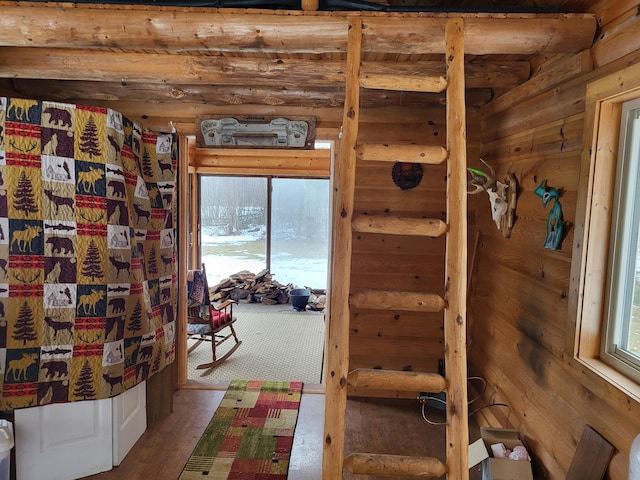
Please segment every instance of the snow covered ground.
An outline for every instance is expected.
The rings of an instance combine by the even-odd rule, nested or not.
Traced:
[[[262,232],[255,232],[233,236],[216,235],[214,231],[207,229],[206,234],[203,227],[202,242],[203,255],[202,260],[205,264],[209,285],[214,285],[231,275],[243,270],[247,270],[253,273],[257,273],[266,268],[266,259],[264,253],[254,252],[256,241],[264,237]],[[298,287],[308,287],[320,289],[327,289],[328,262],[327,257],[317,258],[323,254],[327,256],[328,252],[306,251],[302,248],[303,253],[272,255],[271,273],[274,280],[284,285],[291,283]],[[210,252],[220,250],[220,254]]]

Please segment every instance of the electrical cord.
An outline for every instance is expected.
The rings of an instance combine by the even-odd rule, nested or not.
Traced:
[[[426,400],[421,399],[422,411],[421,411],[424,421],[431,425],[438,426],[442,425],[446,425],[446,422],[435,422],[427,418],[425,411],[425,408],[429,401],[434,400],[432,401],[437,401],[445,405],[446,405],[446,401],[444,401],[436,397],[427,396]]]
[[[435,422],[426,417],[426,407],[430,401],[441,403],[446,409],[446,400],[430,395],[418,397],[422,406],[421,413],[424,421],[431,425],[437,426],[446,425],[446,422]],[[467,402],[469,406],[479,399],[482,396],[486,389],[487,383],[482,377],[468,377],[467,381],[480,381],[482,384],[481,391],[472,399]],[[490,404],[484,405],[475,409],[468,414],[468,418],[480,411],[486,408],[495,407],[505,407],[509,409],[509,416],[511,411],[509,404],[494,402]]]
[[[446,405],[446,401],[436,397],[428,396],[426,400],[421,400],[421,406],[422,404],[421,413],[424,421],[431,425],[438,426],[442,425],[446,425],[446,422],[435,422],[427,418],[425,410],[427,405],[429,401],[434,401]],[[509,405],[504,403],[491,403],[477,408],[468,414],[468,418],[480,411],[486,408],[495,407],[505,407],[509,409],[509,416],[511,411]]]
[[[483,395],[486,389],[487,384],[485,379],[481,377],[475,376],[473,377],[468,377],[468,382],[472,380],[478,380],[482,382],[482,385],[481,390],[476,396],[476,397],[469,401],[468,404],[470,405],[473,403]]]

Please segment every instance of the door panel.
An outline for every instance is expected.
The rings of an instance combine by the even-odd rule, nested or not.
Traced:
[[[113,399],[113,465],[118,466],[130,450],[146,429],[146,382],[142,382],[135,387],[128,390]]]
[[[110,470],[113,465],[119,465],[132,447],[146,429],[146,382],[144,382],[114,398],[58,404],[15,410],[14,415],[16,466],[16,480],[31,480],[35,479],[64,480],[83,477]]]
[[[15,434],[16,476],[17,480],[29,480],[41,478],[51,480],[65,480],[82,477],[112,469],[112,399],[104,399],[51,405],[15,410]]]

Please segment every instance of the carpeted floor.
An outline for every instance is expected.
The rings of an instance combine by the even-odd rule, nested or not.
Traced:
[[[290,305],[265,306],[261,305],[239,304],[234,307],[234,314],[238,319],[234,325],[242,345],[223,363],[211,369],[195,370],[196,365],[211,361],[211,346],[207,343],[203,343],[188,356],[188,379],[207,384],[214,384],[239,379],[256,379],[278,381],[298,381],[310,384],[321,384],[325,329],[324,314],[320,312],[295,312]],[[234,344],[229,339],[220,348],[219,357]]]

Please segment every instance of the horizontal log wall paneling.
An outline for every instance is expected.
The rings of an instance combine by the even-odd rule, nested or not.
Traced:
[[[440,242],[435,242],[429,247],[434,246],[433,250],[415,252],[407,251],[400,253],[389,252],[385,247],[385,257],[379,256],[380,251],[364,253],[358,252],[353,259],[352,270],[354,274],[359,274],[364,275],[376,271],[381,272],[385,270],[388,275],[394,274],[401,275],[418,275],[424,278],[436,277],[439,273],[442,279],[443,269],[436,263],[438,259],[437,255]],[[410,289],[406,289],[394,283],[399,291],[411,291]],[[359,285],[359,289],[371,289],[365,285]]]
[[[482,158],[490,163],[494,158],[509,159],[513,161],[517,161],[524,156],[555,154],[568,151],[580,152],[582,147],[582,127],[584,120],[584,114],[579,114],[558,120],[533,129],[525,130],[516,134],[491,141],[484,142],[482,146]]]
[[[399,312],[401,313],[378,311],[356,311],[352,316],[351,324],[352,334],[363,338],[382,339],[387,335],[394,334],[400,337],[409,337],[415,334],[416,331],[422,331],[427,338],[441,338],[442,324],[442,315],[437,313],[431,313]]]
[[[436,372],[439,359],[443,357],[443,345],[442,314],[401,312],[396,317],[360,309],[351,315],[350,356],[350,369],[381,367],[385,369]],[[354,233],[351,278],[352,291],[373,290],[385,290],[392,284],[397,291],[416,292],[432,291],[442,292],[444,241],[442,237],[434,239],[400,235],[386,235],[370,233]],[[361,162],[358,166],[354,212],[380,213],[435,217],[440,218],[445,208],[443,201],[445,185],[444,179],[445,171],[439,166],[424,166],[424,177],[420,185],[412,190],[401,190],[392,182],[391,173],[393,163]],[[372,335],[357,325],[368,320],[372,314],[378,319],[385,318],[389,323]],[[350,387],[349,394],[357,394],[358,390]],[[408,323],[410,328],[400,328]],[[426,243],[433,247],[425,248]]]
[[[640,23],[636,2],[601,1],[596,4],[599,29],[592,51],[538,57],[532,61],[533,75],[529,81],[497,98],[484,108],[482,157],[496,169],[498,179],[510,172],[516,173],[519,190],[515,224],[509,239],[504,239],[492,223],[487,198],[478,197],[475,215],[481,239],[471,284],[470,307],[470,373],[485,377],[487,385],[483,401],[508,403],[511,408],[493,407],[488,415],[479,414],[480,423],[515,427],[520,430],[536,461],[540,478],[564,479],[585,425],[590,425],[616,447],[606,479],[626,479],[628,464],[627,455],[631,442],[640,429],[640,404],[575,362],[567,346],[573,344],[573,319],[568,318],[577,299],[569,289],[576,267],[571,263],[574,245],[583,246],[573,234],[582,235],[583,218],[576,218],[585,116],[585,93],[587,83],[640,61],[640,46],[637,33]],[[549,209],[533,191],[544,178],[550,187],[559,188],[565,219],[570,223],[558,252],[543,248]]]
[[[476,272],[478,276],[478,282],[489,284],[498,276],[510,279],[499,284],[500,296],[495,295],[496,287],[488,285],[480,289],[474,294],[479,297],[473,301],[482,301],[486,305],[491,307],[491,311],[497,314],[497,318],[502,318],[517,327],[523,334],[539,343],[541,347],[561,357],[564,347],[564,311],[567,305],[567,299],[560,289],[549,288],[539,280],[534,281],[522,274],[516,273],[506,267],[495,263],[493,259],[489,262],[484,260],[482,248],[479,253],[480,258]],[[537,318],[535,323],[528,321],[532,318]],[[541,302],[540,298],[545,298],[546,302]]]
[[[408,337],[401,337],[394,335],[381,339],[361,338],[355,335],[350,335],[350,368],[382,368],[386,370],[426,372],[437,372],[438,362],[443,356],[444,347],[441,338],[435,337],[426,337],[422,332],[421,334]],[[371,355],[379,349],[385,349],[384,355]]]
[[[370,311],[363,310],[351,315],[350,354],[350,368],[380,368],[396,370],[408,369],[423,372],[436,372],[439,360],[444,356],[442,313],[422,313],[400,312],[397,318],[391,315],[377,316]],[[444,237],[433,238],[365,233],[354,233],[351,273],[351,291],[368,290],[388,290],[390,284],[396,291],[444,293]],[[422,218],[445,218],[446,165],[423,165],[423,176],[419,185],[413,189],[402,190],[394,184],[392,177],[393,162],[361,161],[356,164],[356,176],[354,214],[376,214]],[[387,142],[444,146],[446,141],[445,109],[444,104],[426,115],[428,121],[417,124],[406,123],[406,118],[401,126],[367,121],[367,115],[373,115],[376,109],[361,109],[359,138],[362,143],[377,142],[382,138]],[[467,107],[468,158],[478,158],[480,154],[480,121],[479,108]],[[361,327],[370,317],[379,327],[372,336],[370,329]],[[415,392],[398,392],[398,397],[415,398]],[[349,387],[349,394],[356,396],[361,392],[355,387]],[[383,329],[381,319],[389,321]],[[414,111],[410,118],[419,113]]]

